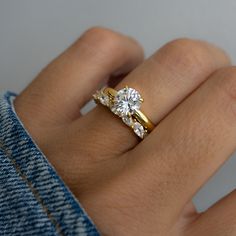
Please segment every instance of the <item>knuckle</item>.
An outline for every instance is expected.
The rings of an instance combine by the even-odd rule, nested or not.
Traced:
[[[116,35],[116,33],[109,29],[97,26],[93,26],[95,27],[92,27],[86,30],[83,34],[84,37],[88,37],[106,39],[113,36],[115,33]]]
[[[235,66],[231,66],[231,67],[224,68],[217,71],[215,75],[218,81],[216,82],[217,86],[217,87],[221,92],[223,95],[221,98],[222,106],[225,108],[223,109],[229,111],[233,116],[233,120],[234,120],[236,116],[236,68]],[[226,113],[229,114],[228,112]],[[230,119],[231,120],[232,122],[232,119]]]
[[[165,45],[163,47],[160,51],[162,55],[164,58],[164,62],[168,63],[168,66],[176,68],[176,65],[184,70],[189,70],[194,73],[201,71],[208,71],[211,66],[213,63],[212,57],[209,52],[207,47],[206,46],[203,42],[186,38],[181,38],[171,41]]]
[[[216,72],[216,76],[217,76],[219,81],[218,84],[219,88],[223,90],[227,96],[229,98],[232,100],[236,100],[236,66],[230,66],[232,67],[223,68]]]
[[[106,49],[108,51],[117,49],[121,43],[122,39],[122,35],[109,29],[97,26],[95,26],[85,31],[78,41],[77,40],[78,44],[85,44],[90,47],[101,48],[104,50]]]

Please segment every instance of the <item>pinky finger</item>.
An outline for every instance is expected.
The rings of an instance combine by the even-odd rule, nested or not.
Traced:
[[[234,191],[224,198],[218,202],[206,211],[204,213],[200,214],[198,218],[188,229],[185,235],[187,236],[191,235],[192,236],[197,236],[201,235],[206,236],[204,235],[211,236],[232,236],[236,235],[236,190],[234,190]]]

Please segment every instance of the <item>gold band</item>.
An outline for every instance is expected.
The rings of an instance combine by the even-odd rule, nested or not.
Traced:
[[[128,126],[133,129],[134,133],[141,139],[145,138],[154,128],[154,124],[140,111],[141,104],[143,103],[143,99],[137,90],[130,88],[127,85],[126,87],[118,91],[112,88],[107,87],[100,90],[96,92],[93,96],[94,100],[98,103],[103,105],[107,107],[115,114],[121,118],[124,123]]]
[[[135,110],[134,114],[133,115],[136,120],[143,126],[147,129],[148,133],[150,133],[154,128],[155,127],[153,123],[139,110]],[[107,88],[104,88],[103,92],[109,96],[111,101],[113,101],[114,97],[117,95],[117,91],[114,89],[109,87],[105,87]]]

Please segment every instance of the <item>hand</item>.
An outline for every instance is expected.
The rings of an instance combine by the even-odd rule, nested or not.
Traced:
[[[180,39],[170,42],[143,62],[143,50],[135,40],[107,29],[96,27],[84,33],[79,40],[50,64],[15,100],[15,108],[20,118],[46,156],[89,214],[103,235],[122,236],[161,235],[168,236],[177,235],[192,236],[196,235],[219,236],[230,236],[236,234],[236,193],[234,192],[201,214],[197,213],[191,201],[195,193],[236,149],[236,69],[230,66],[229,58],[222,50],[205,42],[187,39]],[[105,81],[119,89],[127,85],[138,90],[144,99],[142,110],[156,125],[155,129],[141,142],[126,125],[106,108],[100,105],[82,117],[79,110],[91,97],[94,92]]]

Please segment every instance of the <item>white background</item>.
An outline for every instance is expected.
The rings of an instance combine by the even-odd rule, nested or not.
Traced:
[[[147,57],[163,44],[171,39],[179,37],[190,37],[208,40],[224,48],[231,56],[234,62],[236,59],[236,45],[235,41],[236,35],[235,27],[236,19],[236,1],[232,0],[180,0],[176,1],[164,0],[149,0],[142,1],[136,0],[101,0],[97,1],[89,0],[42,0],[38,1],[34,0],[0,0],[0,89],[3,90],[7,89],[19,92],[30,82],[41,69],[68,46],[85,30],[91,26],[97,25],[109,27],[130,35],[138,39],[145,49]],[[233,156],[226,164],[197,195],[194,200],[199,210],[205,209],[221,197],[236,187],[236,160]]]

